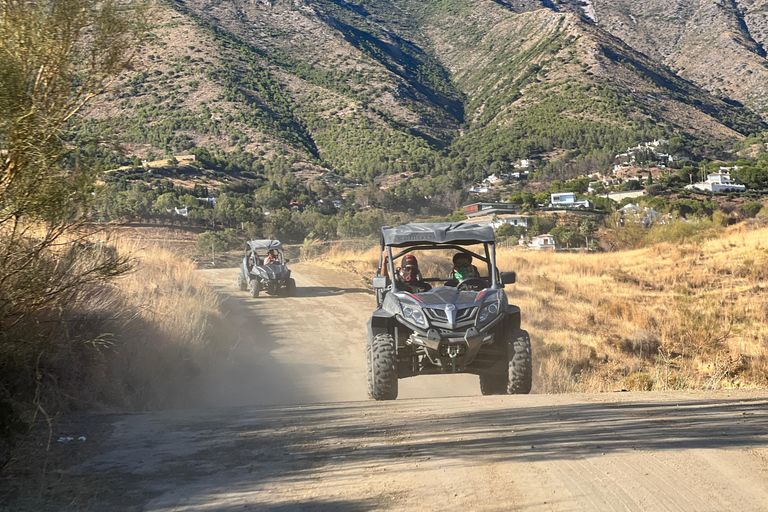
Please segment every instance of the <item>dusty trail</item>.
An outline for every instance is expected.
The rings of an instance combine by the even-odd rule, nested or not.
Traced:
[[[366,400],[365,365],[366,322],[375,306],[374,296],[359,283],[346,284],[344,288],[327,284],[350,279],[343,271],[304,264],[290,265],[297,284],[297,297],[280,297],[263,294],[256,300],[233,286],[237,270],[231,269],[203,270],[217,291],[225,297],[230,327],[235,330],[241,340],[231,352],[229,359],[208,374],[200,396],[205,405],[245,405],[321,403],[331,401]],[[480,389],[477,376],[457,375],[402,380],[400,394],[402,398],[477,395]]]
[[[231,329],[241,334],[227,361],[207,374],[199,391],[202,403],[222,408],[98,418],[88,429],[112,432],[86,457],[74,457],[65,477],[87,483],[99,478],[105,490],[90,501],[89,510],[196,511],[289,510],[397,510],[677,511],[768,510],[768,390],[696,393],[619,393],[596,395],[481,396],[476,376],[418,378],[402,381],[401,399],[381,404],[365,399],[364,325],[374,298],[358,286],[324,287],[337,273],[303,264],[293,266],[299,288],[297,298],[262,297],[255,299],[235,290],[235,269],[208,271],[212,283],[226,296]]]

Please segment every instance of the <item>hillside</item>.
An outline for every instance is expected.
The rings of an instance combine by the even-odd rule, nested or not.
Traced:
[[[451,173],[465,183],[506,168],[518,158],[534,158],[542,162],[619,149],[642,140],[679,135],[709,145],[766,129],[757,115],[710,95],[566,7],[545,2],[497,2],[489,0],[427,2],[417,1],[348,2],[327,0],[262,2],[180,0],[156,5],[153,15],[154,29],[138,73],[126,77],[112,96],[91,110],[76,140],[85,143],[97,136],[118,138],[129,157],[150,158],[193,151],[204,165],[211,165],[216,155],[222,168],[260,173],[262,158],[289,157],[291,168],[308,178],[328,173],[365,183],[378,175],[414,172],[432,176]],[[83,153],[108,168],[131,162],[91,145]]]
[[[627,44],[675,70],[678,75],[719,96],[740,103],[768,118],[768,62],[766,58],[766,45],[768,41],[768,3],[764,0],[693,0],[591,0],[589,3],[595,15],[597,26],[624,40]]]

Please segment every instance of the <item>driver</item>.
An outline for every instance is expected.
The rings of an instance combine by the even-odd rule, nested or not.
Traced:
[[[276,250],[274,249],[270,249],[266,258],[264,264],[279,264],[279,256]]]
[[[415,256],[408,254],[401,259],[401,266],[397,271],[398,288],[400,288],[411,293],[418,293],[428,291],[432,289],[431,285],[423,281],[422,277],[419,270],[418,262]]]
[[[447,286],[457,287],[461,283],[467,279],[480,277],[479,272],[476,266],[472,265],[472,256],[463,252],[459,252],[452,257],[453,269],[449,280],[444,284]]]

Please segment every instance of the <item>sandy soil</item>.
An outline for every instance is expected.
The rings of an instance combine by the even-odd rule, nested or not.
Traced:
[[[598,395],[481,396],[476,376],[421,377],[402,381],[399,400],[380,404],[365,398],[365,323],[375,300],[362,284],[326,285],[338,281],[338,271],[298,263],[292,266],[299,287],[297,297],[252,297],[235,289],[236,269],[204,271],[226,299],[231,329],[240,335],[227,360],[201,376],[201,386],[191,390],[199,396],[200,409],[146,414],[90,417],[86,422],[63,424],[56,435],[87,436],[86,442],[53,443],[61,467],[51,478],[79,485],[65,510],[218,511],[267,510],[284,512],[294,510],[532,510],[539,511],[606,510],[749,511],[768,510],[768,390],[686,393],[617,393]]]

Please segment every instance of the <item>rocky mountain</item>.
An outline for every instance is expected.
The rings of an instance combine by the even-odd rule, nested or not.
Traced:
[[[766,58],[766,45],[768,41],[768,0],[588,0],[577,4],[568,3],[563,6],[572,11],[581,10],[584,16],[601,28],[621,39],[635,49],[674,70],[681,77],[718,96],[744,105],[768,119],[768,62]]]
[[[170,0],[155,7],[153,36],[146,46],[140,71],[124,80],[114,93],[87,113],[87,121],[78,136],[83,142],[96,136],[119,137],[129,155],[140,157],[191,152],[221,168],[260,171],[259,161],[284,156],[293,170],[306,178],[328,173],[364,181],[383,174],[451,175],[463,181],[474,180],[527,157],[545,163],[613,151],[639,141],[680,136],[701,144],[715,144],[767,129],[756,112],[762,113],[763,97],[757,84],[751,88],[741,82],[748,76],[759,82],[765,71],[759,1],[737,3],[709,1],[693,7],[679,0],[664,8],[661,1],[603,0],[579,3],[542,0]],[[705,64],[714,37],[724,49],[711,56],[721,67]],[[91,147],[91,154],[113,164],[120,160]],[[715,35],[715,27],[728,21],[727,29]],[[645,16],[635,15],[646,4]]]

